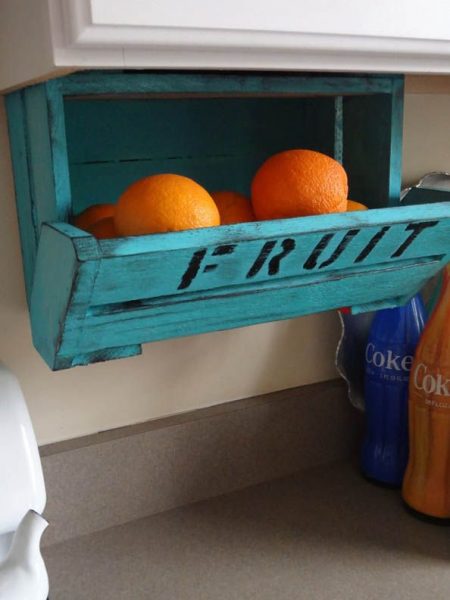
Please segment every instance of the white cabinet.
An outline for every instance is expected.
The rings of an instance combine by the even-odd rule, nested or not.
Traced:
[[[326,0],[228,0],[221,2],[206,0],[0,0],[0,88],[5,89],[67,70],[90,68],[251,69],[405,72],[428,73],[450,73],[450,2],[446,0]]]
[[[379,0],[375,2],[364,0],[271,0],[229,0],[219,3],[206,0],[69,0],[65,2],[72,17],[77,18],[82,28],[91,26],[92,36],[109,26],[120,28],[128,27],[193,29],[283,33],[302,33],[375,36],[401,38],[436,39],[450,39],[449,23],[450,11],[448,0],[434,0],[426,3],[421,0]],[[126,39],[127,43],[133,43],[131,39]],[[111,29],[110,36],[115,39]]]

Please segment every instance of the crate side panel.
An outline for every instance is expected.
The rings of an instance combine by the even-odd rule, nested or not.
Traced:
[[[50,367],[54,368],[57,352],[60,345],[68,309],[74,289],[74,282],[77,276],[78,264],[74,247],[71,241],[50,227],[44,225],[40,241],[37,256],[34,282],[30,305],[30,311],[33,341],[36,348]]]
[[[401,150],[401,137],[402,115],[396,108],[394,111],[392,95],[374,95],[370,96],[348,97],[343,101],[344,117],[343,164],[348,174],[349,180],[349,198],[366,204],[371,208],[377,208],[384,207],[399,201],[400,189],[400,178],[401,166],[398,155]],[[400,148],[398,141],[400,134]]]
[[[39,233],[42,223],[63,220],[65,215],[57,212],[57,207],[54,180],[52,149],[49,118],[45,84],[28,87],[24,92],[24,98],[26,125],[28,134],[28,158],[30,166],[30,175],[33,192],[37,230]]]
[[[54,226],[43,224],[36,263],[36,271],[31,300],[31,315],[33,339],[35,346],[52,369],[60,368],[60,349],[64,344],[65,337],[69,336],[73,345],[80,344],[84,334],[84,324],[91,298],[99,263],[98,243],[92,236],[69,226]],[[71,237],[65,232],[66,228],[75,232],[75,236]]]
[[[72,203],[68,157],[66,131],[65,124],[66,118],[64,110],[64,102],[61,89],[62,85],[60,80],[49,80],[45,85],[48,110],[48,121],[51,143],[53,167],[53,180],[55,192],[56,208],[58,217],[57,221],[67,221],[72,213]]]
[[[127,100],[119,98],[115,100],[66,100],[65,106],[68,147],[74,207],[79,211],[94,202],[112,202],[133,181],[143,176],[164,172],[173,172],[191,177],[211,191],[219,189],[233,189],[249,194],[251,180],[256,170],[267,157],[279,151],[301,147],[307,147],[332,154],[334,146],[334,111],[333,98],[202,98]]]
[[[29,171],[30,167],[29,161],[23,92],[16,92],[6,96],[6,105],[8,121],[11,155],[14,177],[16,203],[20,232],[21,247],[27,297],[29,303],[33,282],[35,262],[36,258],[38,233],[34,211],[34,200]]]
[[[263,224],[259,239],[247,240],[242,233],[255,225],[241,226],[235,235],[233,226],[228,228],[229,236],[227,241],[217,240],[217,230],[198,230],[191,247],[144,253],[132,252],[129,256],[103,257],[91,302],[96,305],[180,294],[196,291],[237,286],[244,284],[283,279],[316,273],[335,272],[339,275],[356,266],[373,266],[395,262],[401,260],[450,255],[450,204],[439,206],[446,218],[425,218],[426,212],[420,207],[398,209],[397,213],[404,213],[406,222],[394,223],[376,219],[378,212],[389,215],[389,211],[373,211],[369,213],[352,213],[341,218],[348,223],[318,231],[304,232],[293,229],[284,235],[266,235]],[[324,221],[339,223],[334,215]],[[367,217],[373,217],[375,224],[371,224]],[[294,220],[300,227],[304,220]],[[138,249],[139,240],[135,238]],[[318,219],[309,220],[316,223]]]
[[[396,267],[381,267],[375,271],[363,269],[337,277],[330,275],[320,275],[315,282],[305,282],[297,278],[282,287],[271,282],[242,289],[231,294],[216,292],[192,294],[187,299],[154,301],[147,306],[89,315],[86,320],[85,331],[81,344],[75,343],[67,336],[60,354],[69,356],[76,352],[92,352],[99,348],[112,346],[118,343],[124,344],[140,343],[225,329],[290,318],[310,313],[315,313],[340,307],[348,303],[349,295],[356,304],[364,304],[370,301],[391,299],[394,306],[400,290],[402,296],[412,296],[438,269],[441,264],[437,261],[425,263],[408,261]]]

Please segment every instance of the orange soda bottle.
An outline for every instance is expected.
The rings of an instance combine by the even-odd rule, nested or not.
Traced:
[[[444,279],[440,298],[426,326],[416,351],[410,377],[409,392],[409,459],[404,479],[402,492],[404,501],[413,509],[431,517],[450,518],[450,263],[444,271]]]

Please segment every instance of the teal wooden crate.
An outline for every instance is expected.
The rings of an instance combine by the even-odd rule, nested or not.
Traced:
[[[241,74],[111,73],[79,73],[9,94],[7,104],[27,291],[35,346],[53,370],[140,353],[141,343],[281,319],[352,305],[358,311],[394,305],[407,299],[450,258],[450,202],[399,206],[402,130],[403,80],[401,76],[372,76]],[[349,175],[350,197],[371,206],[370,211],[243,224],[180,232],[100,241],[69,224],[70,217],[93,203],[113,202],[132,181],[151,173],[170,172],[191,176],[209,190],[232,189],[248,194],[253,173],[266,158],[278,151],[304,146],[332,155],[342,162]]]

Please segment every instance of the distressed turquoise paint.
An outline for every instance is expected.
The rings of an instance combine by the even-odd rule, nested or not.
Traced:
[[[32,327],[33,342],[36,348],[52,370],[56,367],[56,359],[67,317],[74,285],[77,284],[78,263],[73,242],[70,238],[64,236],[50,227],[44,226],[45,234],[41,236],[35,267],[35,278],[30,300],[30,315]]]
[[[444,206],[439,204],[425,212],[417,207],[347,213],[343,215],[335,215],[286,220],[179,233],[173,235],[172,247],[160,247],[159,240],[163,245],[170,236],[146,236],[121,242],[105,241],[100,244],[105,250],[92,298],[93,304],[98,304],[182,294],[187,291],[207,290],[246,283],[289,278],[314,272],[342,272],[356,264],[363,266],[389,264],[392,256],[411,235],[411,223],[424,222],[433,226],[424,228],[417,237],[397,258],[404,260],[446,254],[450,232],[447,222],[436,215],[443,215]],[[198,260],[198,270],[190,282],[180,287],[182,279],[194,254],[199,251],[204,253]],[[273,244],[266,260],[257,271],[250,272],[266,243]],[[329,236],[327,245],[317,259],[306,264],[312,252],[325,236]],[[271,271],[287,240],[289,250],[280,261],[276,272]],[[376,234],[383,234],[376,245],[364,256],[364,250]],[[333,256],[350,231],[351,236],[345,249],[332,261]],[[219,256],[216,251],[226,244],[234,246],[225,254]],[[446,212],[450,216],[450,204]],[[144,250],[144,239],[148,242]],[[213,270],[207,265],[215,265]]]
[[[285,148],[307,146],[336,156],[348,169],[353,197],[374,207],[397,203],[400,179],[403,78],[395,76],[347,76],[247,74],[135,73],[80,73],[32,87],[7,98],[25,268],[31,296],[31,319],[35,345],[53,370],[138,354],[143,342],[247,325],[352,305],[358,310],[395,304],[410,296],[450,258],[450,203],[434,204],[247,224],[159,235],[99,241],[67,223],[70,215],[92,203],[114,201],[128,183],[152,172],[177,172],[194,177],[211,190],[230,187],[248,193],[253,172],[268,155]],[[420,222],[423,226],[413,241],[411,236]]]
[[[63,220],[62,216],[55,210],[57,196],[53,182],[54,171],[52,163],[52,146],[49,134],[49,119],[45,87],[39,85],[28,88],[22,91],[25,111],[25,118],[27,137],[30,185],[32,192],[35,226],[38,234],[42,223],[47,222]]]
[[[100,361],[137,355],[141,352],[140,345],[134,344],[109,348],[96,348],[94,352],[75,353],[69,356],[64,355],[61,351],[65,338],[69,337],[76,346],[81,347],[83,338],[86,333],[85,322],[100,261],[100,256],[98,242],[92,236],[69,225],[63,224],[55,227],[44,225],[36,262],[36,273],[31,300],[30,311],[34,344],[51,369],[58,370]]]
[[[55,209],[58,216],[57,221],[67,221],[72,214],[72,203],[70,184],[67,145],[65,126],[64,100],[61,91],[61,80],[50,80],[44,84],[48,108],[49,132],[51,142],[53,171],[55,195]]]
[[[329,153],[333,137],[334,121],[333,98],[188,98],[178,99],[171,98],[162,100],[90,100],[66,100],[65,106],[68,153],[74,212],[80,211],[93,202],[115,202],[122,191],[135,180],[155,173],[168,172],[190,176],[210,191],[232,189],[248,195],[254,173],[263,162],[274,153],[292,148],[305,147]],[[206,136],[201,133],[206,131],[211,132]]]
[[[16,189],[16,201],[18,209],[27,296],[29,303],[33,284],[38,241],[42,223],[47,222],[61,221],[68,218],[71,200],[68,182],[68,169],[64,138],[61,133],[64,129],[64,115],[62,111],[62,97],[54,98],[54,110],[48,95],[48,83],[33,86],[7,96],[6,100],[11,146],[11,150]]]
[[[271,282],[251,285],[245,289],[229,292],[222,289],[213,294],[195,293],[186,298],[182,296],[176,301],[163,300],[150,302],[147,306],[130,307],[124,311],[108,310],[104,313],[89,315],[85,323],[85,334],[81,341],[81,349],[87,351],[117,343],[145,342],[182,336],[209,331],[226,329],[274,320],[278,320],[339,307],[346,303],[351,288],[353,300],[359,305],[369,300],[381,300],[398,289],[399,279],[404,290],[410,295],[432,275],[438,266],[438,261],[422,263],[415,261],[401,265],[398,269],[371,268],[367,270],[362,267],[339,277],[323,274],[316,277],[294,278],[281,287]],[[80,351],[80,340],[73,341],[69,334],[61,351],[69,354]]]
[[[389,175],[388,206],[397,206],[400,201],[402,166],[403,127],[404,85],[403,79],[393,81],[393,91],[391,97],[390,139],[389,168]]]
[[[377,301],[372,301],[368,303],[362,304],[356,304],[351,307],[351,314],[358,314],[390,308],[401,306],[405,305],[415,294],[409,294],[397,296],[389,299],[385,299]]]
[[[278,75],[267,73],[254,75],[249,73],[236,74],[232,73],[158,73],[100,72],[75,73],[60,80],[62,93],[66,96],[74,95],[129,94],[204,94],[271,95],[288,95],[294,93],[314,95],[375,94],[391,94],[396,81],[403,81],[403,76],[399,75],[378,76],[374,75],[330,75],[316,74],[298,75],[286,74]]]
[[[235,327],[332,309],[351,302],[361,308],[392,305],[412,295],[450,258],[450,202],[422,207],[409,207],[261,223],[191,231],[175,234],[97,241],[68,225],[44,226],[43,239],[51,238],[64,246],[70,239],[79,264],[71,296],[66,298],[65,319],[61,325],[53,368],[64,368],[91,360],[101,360],[108,356],[108,349],[121,347],[123,352],[130,346],[160,339]],[[330,260],[329,252],[320,258],[316,267],[311,269],[302,268],[306,256],[310,254],[319,238],[334,231],[339,241],[354,227],[368,235],[358,244],[352,245],[329,267],[320,268],[321,260]],[[246,277],[263,243],[284,240],[287,236],[298,241],[300,250],[308,252],[296,257],[294,251],[281,261],[279,272],[269,275],[267,261],[254,279]],[[200,270],[188,287],[179,290],[180,281],[198,249],[206,249],[206,264],[218,264],[217,270]],[[368,256],[366,261],[355,261],[375,231],[388,226],[391,233]],[[419,222],[436,224],[425,228],[400,256],[392,256],[412,233],[404,228]],[[237,249],[231,254],[213,254],[217,248],[235,244]],[[49,271],[55,272],[53,261],[64,253],[55,248]],[[247,238],[237,233],[247,227]],[[276,255],[282,246],[275,248]]]
[[[27,301],[30,297],[33,282],[38,235],[34,211],[35,204],[32,195],[33,191],[30,180],[30,171],[25,112],[22,92],[16,92],[6,97],[6,103],[12,161],[15,184],[16,202],[20,231],[21,246]]]
[[[344,126],[343,117],[344,117],[343,110],[343,96],[337,96],[334,101],[335,114],[334,135],[334,157],[338,162],[343,163],[343,130]]]
[[[235,238],[241,241],[270,239],[283,236],[287,237],[299,233],[308,234],[313,232],[322,233],[337,231],[352,227],[385,225],[402,223],[407,224],[412,221],[446,219],[449,215],[449,201],[416,207],[397,207],[389,209],[380,209],[368,211],[357,211],[346,213],[338,213],[292,219],[273,220],[177,232],[166,234],[158,234],[102,240],[98,242],[102,250],[103,257],[124,256],[148,252],[154,252],[195,247],[204,242],[219,244],[224,244]],[[57,224],[58,228],[70,228],[69,235],[80,230],[66,225]],[[443,222],[442,227],[447,226]]]

